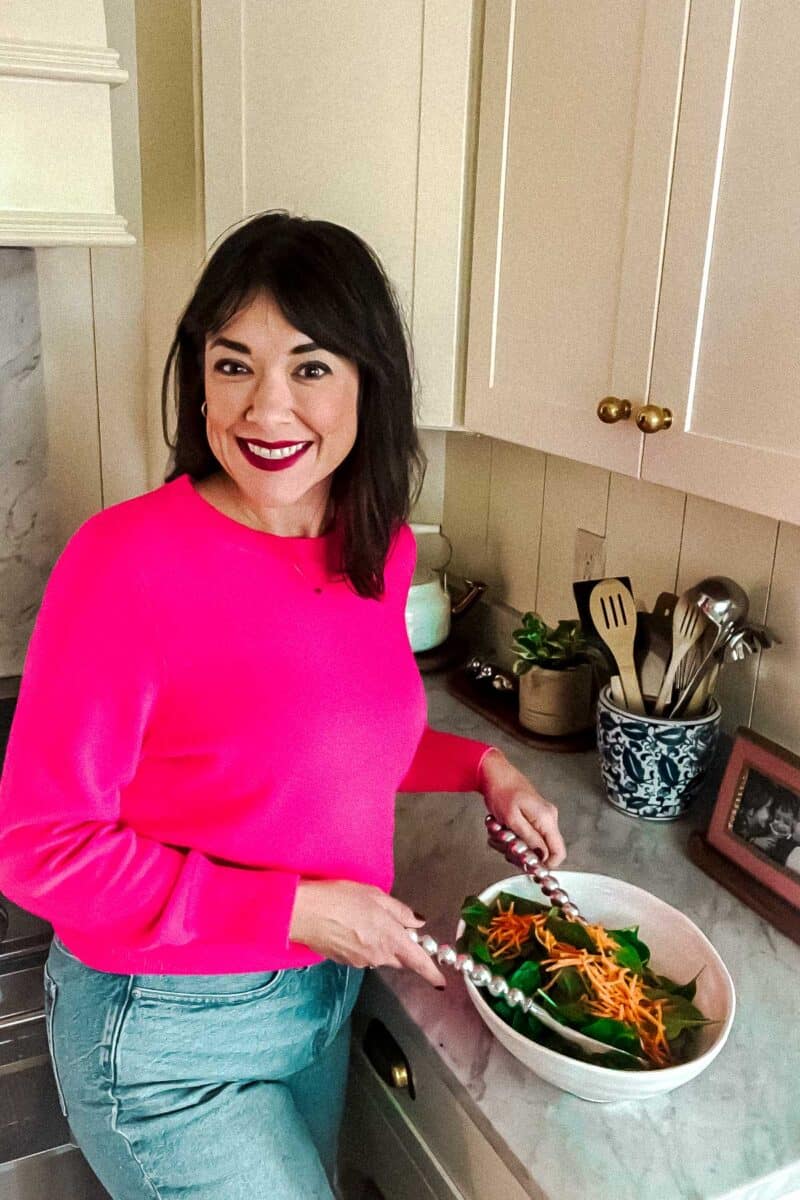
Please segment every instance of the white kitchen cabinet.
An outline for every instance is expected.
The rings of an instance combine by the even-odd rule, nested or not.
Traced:
[[[323,0],[201,0],[201,36],[206,235],[208,245],[244,217],[272,207],[344,224],[364,238],[377,252],[397,290],[412,335],[419,383],[419,424],[432,427],[451,427],[462,422],[464,340],[473,144],[483,0],[353,0],[335,5]]]
[[[662,289],[652,373],[651,400],[673,410],[673,429],[647,439],[642,468],[643,478],[800,525],[800,427],[796,412],[800,387],[800,69],[800,9],[795,0],[709,0],[692,4]]]
[[[355,1042],[352,1048],[345,1120],[340,1147],[340,1192],[343,1200],[465,1200],[433,1156],[390,1092],[377,1076],[359,1044]]]
[[[530,1194],[514,1176],[443,1077],[444,1068],[422,1034],[377,971],[367,973],[354,1015],[350,1080],[341,1141],[339,1167],[343,1185],[343,1200],[487,1200],[530,1200]],[[370,1022],[378,1022],[381,1032],[392,1037],[402,1056],[395,1065],[407,1068],[409,1086],[387,1086],[365,1052]],[[383,1060],[392,1066],[393,1058],[387,1054]]]
[[[663,0],[529,3],[525,0],[498,0],[487,12],[484,44],[465,422],[469,429],[795,523],[800,523],[800,430],[794,412],[800,380],[800,199],[800,143],[795,135],[800,117],[800,8],[791,0]],[[597,404],[607,395],[631,402],[632,415],[607,426],[597,419]],[[661,429],[641,434],[634,417],[645,403]]]
[[[496,0],[487,7],[483,54],[465,420],[471,430],[633,475],[638,473],[643,436],[631,421],[605,426],[595,414],[599,400],[611,394],[642,405],[648,398],[652,337],[657,310],[675,126],[681,83],[685,19],[683,3],[639,0]]]

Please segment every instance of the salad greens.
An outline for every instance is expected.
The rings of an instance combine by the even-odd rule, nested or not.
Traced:
[[[499,1017],[519,1033],[563,1054],[614,1069],[643,1069],[615,1050],[621,1050],[646,1058],[650,1068],[669,1067],[692,1057],[695,1031],[709,1022],[694,1004],[696,978],[680,984],[651,970],[649,947],[640,939],[638,927],[614,930],[565,918],[558,909],[502,891],[489,906],[475,896],[467,896],[460,912],[466,927],[456,949],[489,966],[494,974],[504,976],[509,986],[533,997],[559,1021],[609,1045],[609,1054],[587,1059],[579,1046],[560,1037],[534,1017],[483,990],[481,995]]]

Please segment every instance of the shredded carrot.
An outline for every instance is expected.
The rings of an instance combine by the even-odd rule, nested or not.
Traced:
[[[540,963],[550,977],[541,990],[547,991],[555,985],[564,969],[574,967],[589,990],[579,1001],[590,1014],[627,1023],[635,1029],[646,1057],[657,1066],[668,1066],[672,1060],[670,1047],[666,1037],[663,1016],[665,999],[653,999],[645,995],[641,979],[635,972],[617,962],[615,957],[620,947],[603,926],[581,922],[597,948],[593,951],[560,941],[546,925],[548,913],[516,914],[513,900],[505,911],[498,900],[498,912],[492,917],[488,926],[478,928],[487,938],[486,943],[491,956],[498,961],[520,956],[525,942],[533,935],[544,946],[548,956]]]
[[[533,916],[514,913],[514,902],[512,899],[507,910],[503,910],[498,900],[498,914],[492,917],[489,927],[478,927],[479,931],[487,935],[487,947],[492,957],[498,959],[513,958],[520,954],[524,942],[529,938],[533,921]]]

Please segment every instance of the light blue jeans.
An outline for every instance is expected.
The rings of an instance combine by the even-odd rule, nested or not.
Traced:
[[[351,1012],[364,972],[327,961],[311,967],[274,972],[201,976],[117,974],[93,971],[74,956],[55,938],[45,968],[47,1029],[57,1086],[75,1141],[114,1200],[330,1200],[346,1080]]]

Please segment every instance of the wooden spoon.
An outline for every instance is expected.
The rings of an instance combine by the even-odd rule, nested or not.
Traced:
[[[628,712],[645,715],[645,706],[634,663],[633,649],[636,630],[637,614],[632,593],[616,579],[606,579],[597,584],[592,591],[589,599],[590,615],[598,633],[611,652],[617,664],[620,681]]]
[[[707,626],[707,621],[697,606],[693,590],[689,589],[680,596],[673,612],[673,645],[671,657],[654,708],[654,715],[661,716],[671,700],[675,677],[684,658],[701,639]]]

